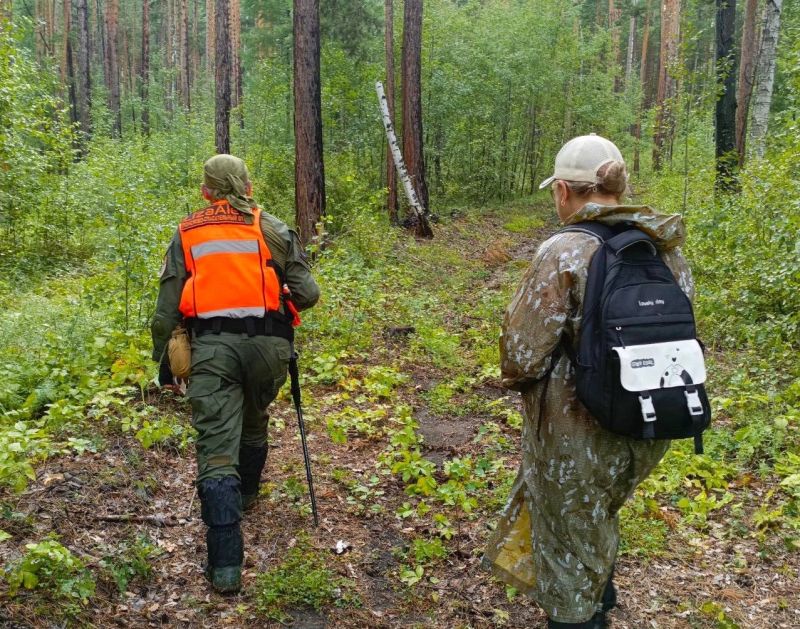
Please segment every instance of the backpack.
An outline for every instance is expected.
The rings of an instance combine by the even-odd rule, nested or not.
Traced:
[[[691,303],[660,256],[652,239],[633,225],[626,223],[613,227],[587,220],[566,228],[560,232],[584,232],[599,238],[602,243],[590,262],[583,306],[582,329],[575,355],[570,357],[574,365],[578,398],[604,428],[614,433],[637,439],[665,439],[694,438],[695,453],[703,453],[702,433],[710,423],[710,408],[704,385],[706,374],[702,346],[696,338],[696,327]]]

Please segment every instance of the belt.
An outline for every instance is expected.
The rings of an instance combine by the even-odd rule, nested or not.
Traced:
[[[218,334],[222,332],[241,334],[246,334],[250,336],[273,336],[283,338],[292,342],[294,338],[294,330],[290,323],[279,319],[280,315],[269,315],[265,317],[248,317],[242,318],[216,317],[204,319],[194,318],[187,320],[187,327],[192,330],[195,336],[203,336],[209,334]]]

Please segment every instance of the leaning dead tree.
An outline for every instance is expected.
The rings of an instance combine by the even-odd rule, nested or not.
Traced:
[[[415,217],[415,234],[419,237],[432,239],[433,235],[428,213],[419,200],[404,162],[396,136],[389,109],[387,98],[382,83],[379,81],[375,83],[384,126],[386,132],[388,143],[397,172],[403,186],[406,195]]]

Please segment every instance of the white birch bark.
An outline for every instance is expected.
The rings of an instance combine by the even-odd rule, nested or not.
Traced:
[[[766,139],[774,82],[777,49],[783,0],[767,0],[765,10],[761,49],[759,53],[756,73],[757,81],[753,105],[751,132],[751,141],[753,149],[759,157],[763,157],[766,146]]]
[[[632,72],[633,68],[634,50],[636,27],[636,15],[634,14],[630,16],[629,29],[629,33],[627,51],[625,79],[625,85],[627,89],[630,85]]]
[[[425,220],[425,211],[414,189],[412,182],[405,165],[390,116],[387,100],[382,82],[379,81],[375,83],[384,126],[386,133],[388,142],[399,177],[403,184],[403,188],[411,206],[418,219]]]

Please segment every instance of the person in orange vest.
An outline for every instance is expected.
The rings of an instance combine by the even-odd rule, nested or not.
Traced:
[[[167,250],[161,274],[157,307],[151,327],[154,348],[153,358],[161,364],[160,384],[173,384],[165,349],[175,327],[184,324],[191,337],[191,372],[187,392],[192,408],[192,422],[197,431],[197,485],[202,518],[207,527],[206,537],[208,556],[205,574],[217,591],[226,593],[240,590],[243,543],[240,521],[244,510],[254,505],[267,455],[268,407],[287,378],[287,369],[292,349],[294,315],[290,311],[287,299],[299,310],[312,307],[319,300],[319,287],[312,277],[299,237],[280,220],[259,208],[251,196],[252,188],[245,163],[237,157],[221,154],[204,163],[203,197],[211,204],[182,220]]]

